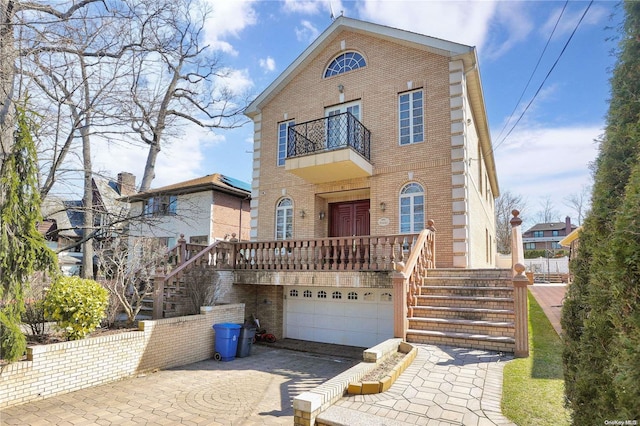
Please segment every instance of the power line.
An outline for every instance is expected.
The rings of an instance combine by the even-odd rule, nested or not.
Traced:
[[[511,128],[507,134],[498,144],[493,147],[492,152],[494,152],[501,144],[505,142],[508,137],[519,123],[541,90],[550,75],[555,68],[565,51],[576,32],[578,28],[595,0],[591,0],[589,4],[583,13],[581,17],[554,63],[543,80],[535,93],[523,111],[520,115],[518,119]]]
[[[511,120],[527,90],[536,72],[547,49],[554,34],[565,11],[570,0],[567,0],[564,5],[562,10],[557,19],[553,29],[549,36],[547,41],[542,51],[534,68],[530,75],[528,80],[520,96],[513,109],[496,139],[499,140],[505,130],[511,121]]]

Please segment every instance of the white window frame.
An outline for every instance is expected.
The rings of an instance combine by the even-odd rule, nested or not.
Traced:
[[[293,201],[287,197],[279,200],[276,206],[275,225],[275,240],[285,240],[293,238]],[[282,218],[281,222],[278,221]],[[289,228],[290,232],[287,232]]]
[[[424,89],[418,89],[413,91],[400,93],[398,96],[398,141],[400,146],[405,146],[417,143],[421,143],[425,141],[424,104]],[[416,101],[415,96],[420,93],[419,106],[415,105]],[[407,110],[402,110],[406,104]]]
[[[284,166],[287,155],[287,148],[289,136],[289,128],[295,125],[295,120],[289,120],[278,123],[278,134],[277,157],[277,166]]]
[[[418,233],[423,230],[425,226],[426,212],[425,192],[423,187],[419,183],[413,182],[409,182],[401,189],[399,197],[399,232],[402,234],[407,234]],[[406,225],[405,218],[409,220],[408,224],[409,228],[404,230],[402,226]],[[418,203],[418,197],[421,197],[423,203]],[[403,211],[403,207],[408,208],[409,212]],[[422,220],[421,222],[417,219],[421,214]],[[420,206],[422,211],[421,212],[415,208]],[[414,189],[419,189],[419,191],[414,191]]]

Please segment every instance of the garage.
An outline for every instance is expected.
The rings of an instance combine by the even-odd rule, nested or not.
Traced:
[[[318,287],[288,287],[285,292],[285,337],[295,339],[354,346],[371,347],[393,336],[393,301],[391,289]]]

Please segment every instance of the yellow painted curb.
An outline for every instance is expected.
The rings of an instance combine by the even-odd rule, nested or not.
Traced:
[[[375,394],[380,392],[380,382],[378,381],[363,381],[362,384],[362,393],[363,395],[368,394]]]
[[[361,394],[362,392],[362,383],[358,382],[354,383],[349,383],[347,390],[348,393],[351,394]]]
[[[375,394],[387,391],[398,378],[413,361],[417,354],[417,348],[405,342],[401,342],[398,349],[401,352],[406,354],[400,362],[389,371],[387,376],[378,381],[368,381],[349,383],[347,390],[347,393],[353,395]]]

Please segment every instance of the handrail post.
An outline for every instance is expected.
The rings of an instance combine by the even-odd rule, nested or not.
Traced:
[[[529,356],[528,325],[528,299],[527,301],[529,279],[524,274],[525,266],[518,262],[514,267],[516,274],[513,278],[514,293],[515,327],[515,343],[514,356],[525,358]]]
[[[406,340],[406,334],[408,327],[408,311],[407,304],[408,280],[402,272],[393,272],[392,277],[394,292],[393,298],[394,302],[394,337]]]
[[[186,239],[184,238],[184,234],[180,234],[180,237],[178,241],[179,251],[179,260],[178,265],[182,265],[186,260]]]
[[[512,227],[511,238],[512,269],[512,276],[515,276],[515,265],[519,263],[524,265],[524,253],[521,228],[522,220],[518,217],[520,212],[517,210],[512,210],[513,218],[509,221]]]
[[[153,279],[154,284],[153,297],[153,301],[152,320],[163,319],[164,292],[164,286],[165,276],[161,275],[156,275]]]
[[[511,242],[513,282],[514,292],[515,330],[515,344],[514,355],[517,357],[529,357],[528,327],[528,290],[529,280],[524,274],[525,269],[524,260],[524,253],[521,228],[522,221],[519,217],[519,210],[512,210],[513,218],[509,221],[512,227]]]

